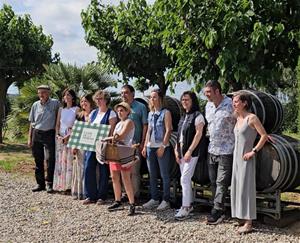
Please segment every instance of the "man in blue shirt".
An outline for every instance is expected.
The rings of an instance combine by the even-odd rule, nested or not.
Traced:
[[[133,140],[133,143],[140,143],[139,152],[141,152],[144,146],[145,139],[148,125],[147,117],[148,119],[147,110],[145,105],[139,102],[134,99],[135,94],[135,90],[132,86],[127,84],[123,86],[121,90],[121,94],[122,100],[130,105],[131,109],[131,113],[129,117],[134,122],[135,126],[135,132]],[[141,157],[141,153],[139,153],[140,160],[132,167],[132,180],[134,191],[135,197],[139,199],[140,193],[140,181],[141,177],[140,175]]]

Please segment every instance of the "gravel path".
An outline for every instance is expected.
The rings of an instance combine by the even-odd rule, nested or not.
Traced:
[[[31,193],[31,187],[35,185],[33,178],[29,177],[0,173],[0,242],[113,242],[300,242],[300,236],[296,234],[292,234],[286,229],[280,229],[255,223],[255,232],[247,235],[240,236],[236,234],[236,229],[233,222],[226,222],[216,226],[210,226],[205,224],[205,213],[195,212],[194,216],[186,221],[178,222],[173,219],[174,212],[173,208],[162,213],[152,212],[145,212],[138,208],[138,215],[131,217],[127,217],[127,210],[110,213],[106,210],[107,205],[100,206],[94,205],[83,206],[81,202],[74,200],[69,196],[57,194],[50,195],[45,192]]]

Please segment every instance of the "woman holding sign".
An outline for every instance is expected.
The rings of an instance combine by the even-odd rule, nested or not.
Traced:
[[[84,172],[84,157],[85,151],[80,149],[73,149],[74,160],[73,165],[72,184],[71,193],[74,199],[78,199],[80,200],[84,198],[84,176],[83,178]],[[92,94],[87,94],[83,96],[82,96],[80,100],[80,104],[81,110],[77,113],[76,118],[76,120],[85,122],[89,122],[89,116],[91,112],[95,107],[95,103],[94,103]]]
[[[109,211],[119,210],[122,207],[121,202],[121,177],[128,197],[130,206],[129,209],[129,217],[135,213],[134,196],[133,187],[131,179],[131,167],[134,163],[134,161],[121,165],[120,163],[110,162],[110,169],[113,185],[115,198],[115,202],[110,206],[108,208]],[[125,145],[131,146],[134,135],[135,129],[134,122],[130,119],[128,119],[129,114],[131,113],[131,109],[127,102],[121,102],[115,106],[120,122],[118,122],[114,130],[113,136],[105,139],[112,139]]]
[[[84,180],[84,186],[86,199],[84,200],[83,204],[90,204],[92,203],[103,204],[106,199],[107,195],[108,188],[109,170],[108,164],[104,163],[98,163],[96,157],[96,153],[94,152],[86,151],[85,161]],[[110,95],[107,91],[99,90],[94,94],[93,98],[98,108],[91,112],[90,119],[91,124],[103,124],[110,125],[110,136],[114,130],[117,120],[116,113],[112,109],[108,108],[111,99]],[[99,169],[99,180],[97,184],[96,170]]]
[[[62,97],[62,101],[63,107],[60,108],[58,112],[56,127],[56,158],[54,175],[53,186],[53,190],[58,191],[66,192],[71,190],[72,178],[72,172],[73,158],[72,149],[67,147],[67,145],[77,112],[78,112],[79,108],[76,104],[76,95],[74,91],[70,89],[64,89]]]

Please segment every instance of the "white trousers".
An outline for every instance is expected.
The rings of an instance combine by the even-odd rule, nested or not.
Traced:
[[[182,158],[180,165],[181,177],[180,179],[182,188],[182,206],[185,207],[189,207],[193,201],[193,195],[191,179],[194,173],[195,169],[198,159],[198,157],[192,157],[190,161],[189,162],[185,162]]]

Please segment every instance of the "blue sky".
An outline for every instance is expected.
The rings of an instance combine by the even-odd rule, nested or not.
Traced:
[[[44,33],[52,35],[54,42],[53,49],[53,53],[59,52],[62,62],[80,65],[84,65],[86,63],[97,59],[97,52],[96,48],[87,45],[84,39],[84,31],[81,25],[81,19],[80,14],[82,9],[86,9],[91,0],[0,0],[0,4],[1,8],[4,3],[11,5],[15,13],[20,15],[27,14],[31,16],[32,20],[35,25],[40,25],[43,27]],[[105,4],[118,4],[120,0],[101,0]],[[178,86],[176,90],[186,89],[186,83]],[[11,87],[8,93],[16,92],[16,87]],[[155,0],[148,0],[149,3],[153,3]]]

